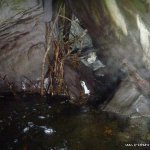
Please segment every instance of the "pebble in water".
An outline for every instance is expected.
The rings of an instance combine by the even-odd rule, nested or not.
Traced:
[[[55,131],[51,128],[47,128],[46,126],[40,126],[40,128],[44,129],[44,133],[48,135],[50,135],[54,133],[55,132],[57,131]]]
[[[29,127],[27,127],[23,129],[23,131],[25,134],[28,130],[29,132]]]
[[[47,107],[50,109],[53,107],[49,106]]]
[[[54,133],[54,130],[50,128],[48,128],[44,130],[44,133],[48,135],[50,135]]]
[[[18,141],[18,139],[16,139],[15,138],[14,143],[17,143]]]
[[[38,116],[39,119],[45,119],[47,117],[42,116]]]
[[[31,127],[35,126],[34,125],[33,122],[28,122],[28,126]]]

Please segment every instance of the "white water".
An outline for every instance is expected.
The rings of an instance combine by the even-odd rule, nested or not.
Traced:
[[[90,89],[89,91],[84,81],[81,81],[81,86],[83,87],[84,91],[85,94],[90,95]]]

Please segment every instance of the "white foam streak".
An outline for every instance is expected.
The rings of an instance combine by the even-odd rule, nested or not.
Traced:
[[[85,94],[90,95],[90,89],[89,91],[84,81],[81,81],[81,86],[83,87],[84,91]]]

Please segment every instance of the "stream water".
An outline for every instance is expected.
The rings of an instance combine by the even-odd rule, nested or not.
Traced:
[[[8,100],[1,98],[0,103],[0,150],[110,150],[114,150],[125,149],[125,143],[121,142],[118,135],[122,132],[127,124],[126,121],[120,121],[114,117],[110,117],[108,114],[99,111],[93,108],[85,107],[80,107],[80,108],[69,103],[65,97],[46,98],[42,98],[36,94],[31,96],[23,96],[18,99],[13,99],[9,98]]]

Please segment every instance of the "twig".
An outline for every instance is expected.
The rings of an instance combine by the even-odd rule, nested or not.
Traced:
[[[57,21],[58,19],[58,15],[57,15],[52,26],[52,28],[49,38],[48,42],[49,40],[50,42],[47,47],[47,49],[44,55],[42,62],[42,67],[41,80],[41,94],[43,97],[44,93],[44,79],[45,65],[46,59],[49,52],[51,48],[50,46],[52,41],[53,32]]]

